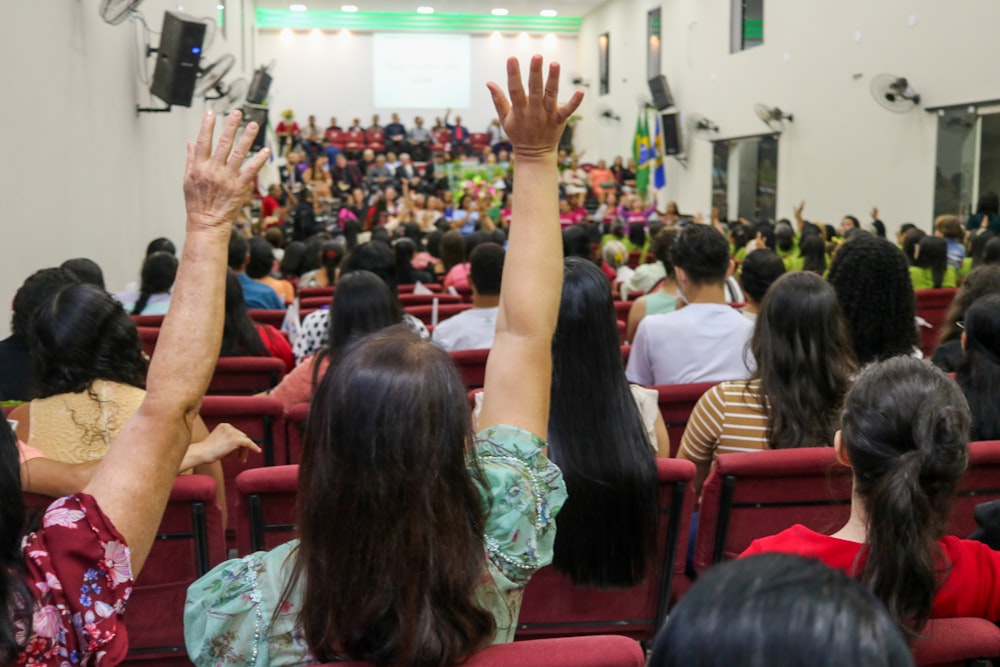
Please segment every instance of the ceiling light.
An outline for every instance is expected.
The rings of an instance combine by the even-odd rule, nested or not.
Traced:
[[[509,13],[508,9],[504,8],[495,8],[491,10],[491,14],[495,16],[505,16]]]
[[[544,9],[540,11],[540,16],[549,18],[557,16],[558,12],[553,9]]]
[[[220,11],[225,9],[225,5],[221,4],[218,4],[217,7],[218,11],[219,9]]]
[[[358,7],[355,5],[344,5],[341,7],[341,11],[347,13],[353,13],[358,11]]]
[[[289,10],[295,12],[303,12],[307,11],[307,6],[304,4],[292,4],[289,6]]]
[[[421,6],[416,9],[417,13],[422,14],[430,14],[434,13],[434,8],[427,6]]]

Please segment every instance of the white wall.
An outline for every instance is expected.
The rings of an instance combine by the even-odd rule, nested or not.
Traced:
[[[288,31],[260,30],[256,44],[258,63],[266,64],[274,59],[276,64],[269,102],[273,124],[278,121],[276,111],[292,108],[300,125],[311,114],[317,115],[317,124],[325,127],[331,116],[336,116],[341,127],[348,127],[353,116],[361,116],[363,126],[368,127],[373,113],[379,113],[382,125],[388,124],[391,112],[398,112],[405,126],[410,127],[414,116],[421,115],[429,128],[435,116],[442,116],[445,110],[434,103],[434,90],[427,90],[429,109],[387,109],[374,107],[372,37],[370,33],[350,34],[345,40],[338,33],[318,31]],[[473,132],[485,131],[495,113],[485,84],[491,80],[506,84],[506,58],[512,55],[524,57],[539,53],[563,63],[562,84],[566,89],[575,67],[577,48],[575,37],[558,36],[549,49],[541,36],[531,36],[526,42],[514,37],[493,38],[475,33],[471,38],[471,108],[453,110],[453,115],[462,115],[463,123]]]
[[[600,33],[611,32],[611,95],[599,98],[592,87],[581,113],[586,117],[576,131],[578,147],[587,149],[589,158],[630,154],[639,96],[647,96],[645,38],[646,11],[661,5],[663,30],[662,68],[681,111],[704,114],[721,126],[720,138],[762,133],[767,128],[753,115],[753,104],[760,101],[793,112],[796,118],[779,141],[778,216],[790,216],[793,204],[806,199],[806,218],[835,222],[850,211],[866,222],[871,207],[877,204],[890,229],[907,220],[929,227],[931,223],[937,118],[921,109],[901,116],[878,107],[868,90],[872,76],[885,72],[906,76],[928,106],[1000,98],[1000,63],[984,45],[994,43],[1000,3],[981,0],[840,0],[765,0],[764,45],[735,55],[729,52],[730,1],[690,0],[613,0],[586,17],[578,39],[580,71],[590,80],[597,80],[597,40]],[[661,199],[676,199],[684,211],[708,210],[711,190],[711,144],[691,138],[686,170],[675,159],[668,162],[668,186]],[[608,126],[594,121],[601,106],[609,106],[622,116],[622,122]]]
[[[89,256],[101,265],[111,291],[137,279],[146,243],[163,234],[179,245],[183,242],[184,208],[181,187],[186,141],[195,137],[203,109],[200,101],[192,109],[176,108],[170,113],[135,115],[136,103],[149,104],[148,87],[138,83],[137,30],[133,22],[111,27],[98,17],[98,0],[44,0],[0,3],[0,90],[5,91],[0,116],[4,145],[0,180],[4,185],[3,260],[0,264],[0,304],[8,304],[28,274],[72,257]],[[177,9],[177,1],[147,0],[140,6],[152,30],[159,31],[164,9]],[[229,48],[239,57],[238,37],[243,0],[228,0]],[[215,16],[216,0],[184,0],[185,11],[198,16]],[[206,57],[215,58],[228,48],[221,32]],[[10,322],[6,309],[0,309],[0,335],[6,336]]]

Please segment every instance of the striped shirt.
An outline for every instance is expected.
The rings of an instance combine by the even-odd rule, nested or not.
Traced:
[[[759,379],[748,382],[742,381],[722,382],[707,391],[698,401],[685,428],[677,456],[696,462],[709,463],[719,454],[726,453],[753,452],[769,448],[767,435],[768,416],[761,408],[759,393]]]

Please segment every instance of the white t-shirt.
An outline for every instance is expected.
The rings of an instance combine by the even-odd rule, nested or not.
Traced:
[[[498,311],[498,306],[489,308],[473,308],[457,314],[441,322],[434,328],[432,336],[433,341],[447,351],[471,350],[476,349],[488,349],[492,347]]]
[[[756,365],[746,349],[755,324],[729,305],[711,304],[688,304],[678,311],[645,317],[640,323],[635,336],[626,372],[629,381],[641,385],[669,385],[746,379]]]

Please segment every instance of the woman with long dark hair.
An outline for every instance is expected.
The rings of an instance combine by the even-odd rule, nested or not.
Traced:
[[[917,637],[929,618],[977,617],[1000,621],[1000,554],[982,543],[943,534],[957,489],[968,462],[969,408],[957,383],[930,363],[909,357],[899,357],[864,368],[847,394],[835,446],[840,461],[852,467],[854,480],[850,521],[829,537],[798,524],[774,536],[754,541],[743,555],[770,552],[804,554],[859,578],[884,603],[895,621],[909,638]]]
[[[812,272],[825,277],[829,263],[829,256],[826,250],[826,244],[822,236],[817,233],[803,235],[799,244],[799,253],[802,261],[801,266],[801,270]]]
[[[433,282],[433,278],[427,271],[414,268],[412,262],[417,253],[418,247],[416,242],[410,238],[402,237],[393,242],[393,248],[395,257],[397,285],[412,285],[418,282],[428,284]]]
[[[178,263],[177,258],[172,254],[162,251],[152,253],[145,258],[142,266],[140,287],[138,292],[126,292],[118,294],[116,298],[131,315],[162,315],[166,313],[169,307],[170,299],[170,291],[173,285],[176,275]]]
[[[1000,411],[997,406],[1000,401],[1000,293],[993,293],[976,300],[966,311],[963,319],[964,329],[961,339],[964,354],[956,369],[956,377],[969,404],[972,418],[972,437],[976,440],[1000,440]]]
[[[564,124],[582,97],[577,92],[569,106],[556,105],[558,66],[552,65],[547,89],[542,86],[541,57],[533,58],[527,94],[514,58],[509,63],[511,102],[491,83],[497,112],[519,156],[515,179],[518,193],[499,306],[496,337],[487,369],[479,435],[473,435],[464,384],[447,353],[398,326],[362,338],[341,355],[317,387],[307,428],[298,504],[300,540],[221,565],[190,587],[185,612],[185,635],[190,658],[198,665],[243,665],[253,661],[276,666],[348,659],[419,667],[454,664],[487,644],[512,640],[523,587],[533,572],[550,561],[554,534],[552,518],[566,499],[560,472],[545,456],[542,436],[548,432],[551,350],[562,280],[562,268],[548,260],[558,251],[556,146]]]
[[[300,280],[300,287],[331,287],[336,284],[339,268],[346,254],[344,246],[340,243],[335,241],[326,241],[319,247],[318,255],[321,267],[303,274]]]
[[[250,317],[245,302],[242,288],[236,274],[231,271],[227,274],[224,328],[219,357],[274,357],[282,360],[289,371],[296,366],[291,346],[285,338],[271,325],[255,323]]]
[[[747,381],[722,382],[700,397],[691,415],[677,457],[693,461],[697,467],[695,486],[699,490],[714,459],[719,453],[832,445],[837,411],[849,384],[850,378],[857,368],[846,326],[832,288],[817,275],[807,272],[793,272],[778,278],[765,295],[750,344],[750,351],[757,362],[756,369]]]
[[[963,331],[962,322],[969,307],[980,298],[993,293],[1000,293],[1000,266],[979,266],[968,275],[952,301],[941,328],[941,332],[931,360],[937,366],[946,372],[955,372],[963,354],[961,339]]]
[[[292,241],[285,246],[284,255],[279,266],[279,272],[282,278],[288,280],[299,280],[304,270],[304,263],[306,252],[306,246],[304,242],[298,241]]]
[[[285,377],[278,386],[269,392],[270,396],[282,402],[288,408],[298,403],[307,402],[311,399],[316,386],[328,367],[350,343],[363,336],[402,322],[403,312],[399,303],[383,280],[369,271],[357,271],[348,274],[339,282],[329,313],[329,336],[325,345],[314,355],[307,358]]]
[[[953,288],[957,286],[957,270],[948,264],[948,246],[945,238],[932,236],[925,236],[920,241],[916,248],[913,265],[909,269],[911,281],[915,290],[946,288]]]
[[[969,231],[975,232],[979,230],[987,230],[996,235],[1000,235],[1000,199],[996,193],[992,192],[988,192],[981,195],[978,200],[975,212],[968,217],[964,228]]]

